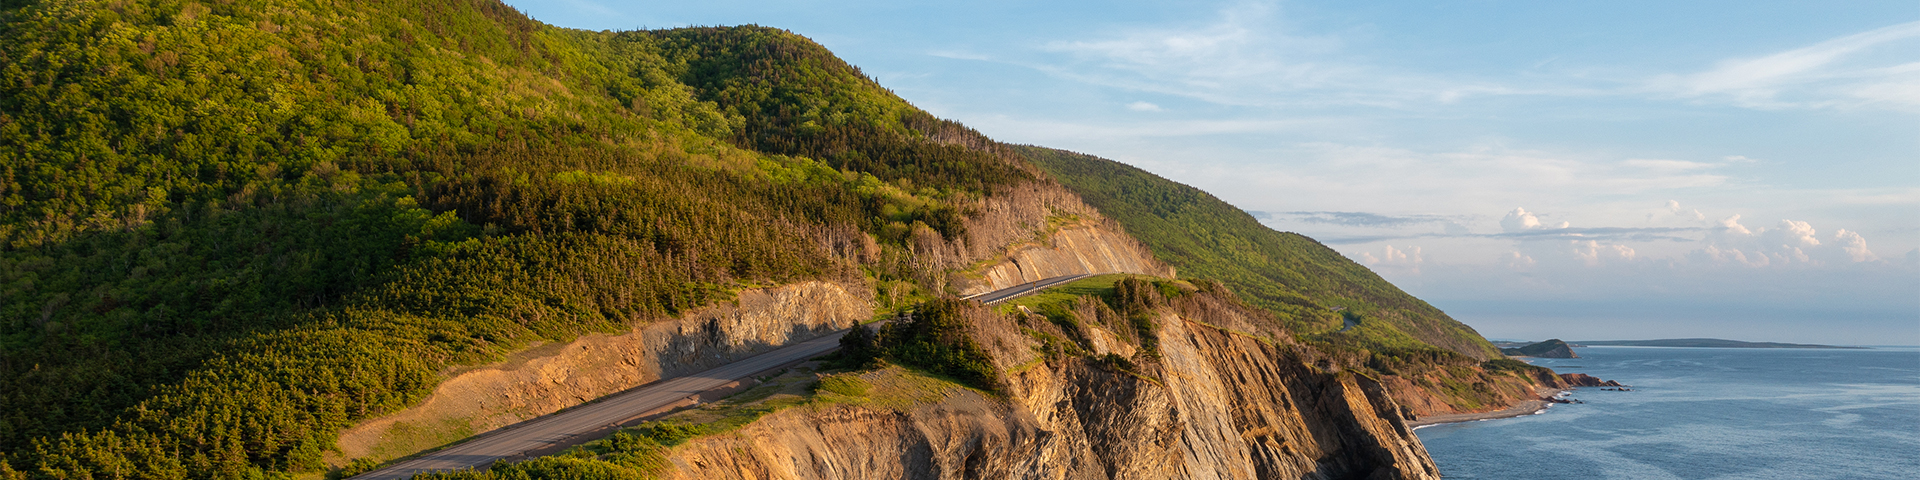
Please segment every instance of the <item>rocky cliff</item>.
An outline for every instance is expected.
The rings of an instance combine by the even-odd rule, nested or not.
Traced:
[[[1043,319],[978,312],[970,317],[973,339],[992,353],[993,363],[1006,374],[996,394],[924,378],[895,366],[856,374],[874,392],[848,396],[822,394],[823,400],[771,414],[730,433],[699,438],[670,451],[671,478],[700,479],[1033,478],[1224,479],[1295,478],[1438,479],[1438,471],[1379,384],[1363,376],[1331,369],[1314,351],[1259,332],[1254,313],[1218,299],[1193,294],[1156,313],[1149,340],[1087,321],[1066,329]],[[1035,338],[1073,338],[1077,354],[1060,354]]]
[[[416,406],[365,422],[340,434],[339,449],[346,459],[370,458],[383,460],[405,456],[477,433],[505,426],[664,378],[707,369],[788,344],[846,328],[870,318],[873,309],[866,286],[808,282],[774,288],[741,292],[736,302],[699,310],[678,320],[634,327],[629,333],[588,335],[568,343],[546,345],[518,353],[503,363],[449,372],[430,397]]]
[[[1559,378],[1563,380],[1567,386],[1588,387],[1620,387],[1624,386],[1616,381],[1608,380],[1603,380],[1586,374],[1576,373],[1568,373],[1566,374],[1559,374]]]

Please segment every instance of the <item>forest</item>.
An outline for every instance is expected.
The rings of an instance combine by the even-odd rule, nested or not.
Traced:
[[[940,297],[939,266],[914,256],[925,240],[959,242],[982,201],[1029,185],[1066,186],[1117,220],[1187,276],[1217,278],[1326,348],[1404,353],[1382,362],[1478,350],[1477,335],[1308,238],[1252,232],[1259,224],[1199,191],[1163,186],[1147,174],[1059,152],[1006,146],[915,108],[818,44],[788,31],[754,26],[619,32],[583,32],[543,25],[494,0],[274,0],[172,1],[11,0],[0,3],[0,274],[0,478],[254,478],[318,472],[340,429],[422,400],[449,367],[487,363],[525,347],[677,316],[748,289],[816,278],[909,286],[921,298]],[[966,364],[971,352],[941,342],[947,323],[907,324],[884,335],[901,362],[963,365],[949,374],[990,384],[993,373]],[[1382,322],[1365,337],[1333,335],[1336,304]]]

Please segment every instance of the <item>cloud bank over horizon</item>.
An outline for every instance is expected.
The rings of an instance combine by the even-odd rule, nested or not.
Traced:
[[[1863,234],[1842,228],[1822,229],[1809,222],[1784,219],[1759,227],[1736,213],[1715,220],[1669,199],[1641,222],[1669,226],[1579,227],[1569,221],[1547,222],[1522,206],[1495,219],[1492,214],[1449,225],[1451,232],[1435,228],[1435,215],[1392,215],[1344,211],[1339,218],[1388,219],[1363,222],[1327,223],[1326,211],[1255,215],[1278,230],[1308,231],[1333,225],[1351,230],[1390,230],[1398,233],[1320,237],[1354,239],[1331,245],[1403,287],[1457,315],[1476,318],[1508,338],[1564,337],[1621,339],[1698,336],[1839,343],[1908,344],[1900,336],[1861,342],[1847,324],[1912,324],[1920,303],[1920,248],[1889,254],[1875,251]],[[1689,321],[1714,316],[1739,317],[1750,329],[1732,332]],[[1554,314],[1521,314],[1523,308],[1559,310]]]

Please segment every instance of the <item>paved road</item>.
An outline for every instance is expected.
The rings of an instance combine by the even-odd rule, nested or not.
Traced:
[[[1094,274],[1080,274],[1048,278],[966,298],[986,304],[993,304],[1037,292],[1037,291],[1088,277],[1094,276]]]
[[[778,366],[827,353],[838,348],[838,341],[847,331],[840,331],[691,375],[669,379],[603,398],[599,401],[492,431],[451,447],[356,476],[353,480],[396,480],[431,471],[483,468],[499,459],[515,457],[525,453],[579,440],[578,436],[602,430],[635,418],[639,415]],[[1033,293],[1042,289],[1090,276],[1074,275],[1046,279],[970,297],[983,303],[991,304]]]

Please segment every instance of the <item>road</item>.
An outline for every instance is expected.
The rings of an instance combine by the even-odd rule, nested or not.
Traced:
[[[1093,276],[1095,274],[1080,274],[1048,278],[978,295],[971,296],[966,298],[978,301],[984,304],[993,304],[1030,294],[1044,289]]]
[[[843,330],[698,373],[664,380],[606,397],[594,402],[485,433],[453,446],[353,477],[357,480],[399,480],[424,472],[484,467],[500,459],[505,459],[567,443],[578,443],[581,435],[601,431],[678,401],[776,367],[837,350]],[[970,297],[985,304],[997,303],[1092,275],[1073,275],[1046,279]]]

